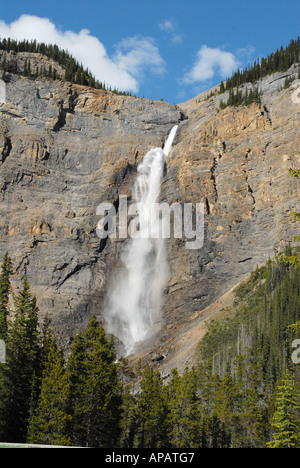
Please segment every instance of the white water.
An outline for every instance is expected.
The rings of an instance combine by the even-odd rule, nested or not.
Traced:
[[[178,126],[174,126],[163,148],[153,148],[145,155],[143,160],[137,169],[138,173],[133,189],[133,197],[136,201],[139,215],[140,229],[135,232],[135,237],[126,241],[121,253],[121,259],[125,268],[119,274],[115,285],[109,293],[109,302],[106,315],[107,331],[118,337],[122,342],[126,350],[126,354],[130,354],[135,344],[145,338],[148,332],[155,323],[159,317],[161,306],[162,294],[168,278],[168,268],[164,240],[160,238],[154,239],[149,237],[151,218],[151,204],[156,202],[159,194],[166,159],[171,149]]]

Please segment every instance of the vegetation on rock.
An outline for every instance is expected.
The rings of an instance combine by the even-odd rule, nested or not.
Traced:
[[[62,77],[56,68],[51,64],[47,65],[45,64],[32,70],[30,58],[26,59],[23,68],[19,68],[17,58],[13,57],[8,61],[4,55],[1,64],[2,76],[5,80],[5,73],[13,73],[25,76],[34,79],[41,77],[45,77],[52,80],[61,79],[73,83],[98,89],[108,89],[116,94],[131,95],[131,93],[120,92],[116,89],[112,89],[103,82],[97,80],[89,70],[84,68],[82,64],[80,64],[66,51],[61,49],[56,45],[41,43],[37,43],[37,40],[31,41],[25,40],[19,41],[5,38],[0,41],[0,51],[20,53],[25,52],[35,54],[40,54],[52,60],[62,67],[66,71]]]
[[[240,69],[234,73],[231,77],[226,79],[226,83],[221,82],[219,92],[221,94],[228,90],[229,93],[228,101],[220,101],[220,110],[230,106],[249,105],[253,103],[261,103],[261,92],[257,83],[260,79],[277,72],[285,72],[293,65],[299,64],[300,60],[300,37],[296,40],[292,40],[289,45],[285,48],[282,46],[275,52],[264,58],[258,59],[253,64],[249,64],[245,69]],[[286,87],[290,84],[290,80],[286,79],[285,86]],[[243,85],[245,85],[245,89],[242,90]]]

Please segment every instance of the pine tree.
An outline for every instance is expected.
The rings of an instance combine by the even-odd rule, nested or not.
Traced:
[[[12,270],[12,265],[11,260],[7,252],[4,259],[0,276],[0,340],[3,340],[5,343],[5,348],[8,335],[8,324],[7,320],[8,316],[8,305],[10,289],[10,277]],[[0,439],[4,440],[3,439],[5,432],[5,419],[4,415],[5,411],[5,400],[7,379],[6,372],[6,364],[0,364]]]
[[[1,64],[1,71],[2,69],[1,79],[4,81],[6,81],[6,73],[8,70],[8,65],[6,59],[7,58],[4,58]]]
[[[5,340],[7,339],[8,325],[7,326],[8,309],[9,295],[11,286],[10,283],[10,278],[12,271],[12,262],[7,252],[4,257],[3,264],[1,269],[0,280],[0,339]]]
[[[67,371],[70,387],[70,413],[72,420],[70,427],[70,436],[73,444],[81,446],[96,447],[114,447],[119,435],[119,423],[121,400],[121,386],[119,378],[113,339],[108,340],[102,327],[93,316],[90,320],[85,331],[80,331],[74,340],[67,366]]]
[[[136,399],[132,393],[132,388],[128,385],[123,389],[122,402],[122,406],[120,424],[120,428],[121,432],[119,440],[120,447],[125,448],[134,448],[134,443],[135,435],[137,430]]]
[[[141,384],[141,391],[138,395],[136,408],[137,416],[137,426],[135,446],[137,448],[155,448],[168,447],[166,417],[167,419],[167,406],[164,395],[163,387],[163,383],[158,370],[155,370],[147,365],[143,373]]]
[[[239,417],[241,400],[241,396],[237,385],[228,371],[221,382],[216,394],[216,398],[215,413],[221,421],[231,433],[232,437],[232,445],[238,448],[242,446],[243,434],[241,434]]]
[[[7,350],[6,383],[4,407],[5,434],[6,440],[13,442],[25,442],[26,440],[28,419],[31,408],[34,403],[33,399],[36,395],[37,390],[38,378],[40,372],[39,361],[39,343],[38,320],[38,310],[35,297],[31,294],[27,276],[23,281],[23,288],[19,292],[15,300],[15,318],[10,332],[8,338]]]
[[[26,58],[25,60],[23,74],[24,76],[28,76],[28,61]]]
[[[203,447],[203,441],[206,436],[203,432],[204,428],[201,416],[201,409],[198,394],[198,376],[196,371],[193,367],[191,370],[186,369],[182,376],[179,376],[177,369],[172,371],[172,379],[168,387],[168,402],[169,406],[168,419],[168,425],[170,441],[173,447],[182,448],[194,448]],[[202,440],[199,436],[202,430]]]
[[[291,264],[299,267],[300,265],[300,252],[295,253],[297,254],[291,255],[285,255],[283,256],[283,260]],[[290,176],[295,178],[300,179],[300,169],[294,169],[290,168],[289,170]],[[296,221],[300,221],[300,212],[295,212],[294,211],[293,216]],[[293,240],[296,242],[300,242],[300,236],[296,236]]]
[[[170,439],[170,443],[172,447],[176,447],[178,448],[187,446],[186,443],[183,424],[182,417],[184,413],[183,384],[183,378],[179,374],[177,369],[173,369],[171,373],[172,378],[170,382],[167,387],[168,416],[168,435]]]
[[[62,351],[58,348],[56,339],[50,332],[47,338],[48,358],[43,372],[40,396],[35,410],[32,412],[29,424],[28,442],[35,444],[58,445],[70,445],[71,441],[68,435],[68,425],[71,419],[68,413],[69,384],[66,373],[64,359]]]
[[[27,73],[28,77],[31,77],[32,75],[31,67],[31,63],[29,59],[28,64]]]
[[[227,431],[224,423],[222,423],[216,414],[206,415],[203,419],[201,437],[201,444],[202,448],[230,448],[231,441],[231,437],[229,432]]]
[[[299,412],[300,408],[299,403],[299,390],[288,371],[286,374],[283,379],[279,382],[275,396],[275,411],[272,420],[272,441],[267,444],[268,448],[300,448],[300,435]]]

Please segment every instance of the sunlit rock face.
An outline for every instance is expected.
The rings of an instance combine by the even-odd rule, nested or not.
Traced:
[[[140,98],[117,96],[111,93],[61,82],[34,81],[10,75],[5,87],[5,102],[0,102],[0,194],[1,206],[0,229],[1,235],[0,256],[8,250],[14,261],[13,287],[19,288],[23,274],[27,273],[33,292],[37,295],[41,317],[50,319],[61,343],[67,348],[73,336],[95,314],[102,322],[107,300],[107,294],[122,265],[120,253],[123,243],[120,239],[100,240],[96,232],[98,217],[95,210],[100,203],[108,201],[117,208],[120,194],[131,198],[138,165],[151,147],[162,147],[173,126],[180,124],[172,147],[167,159],[158,201],[169,203],[203,203],[205,207],[205,240],[202,249],[187,250],[185,239],[168,239],[165,244],[169,273],[163,296],[160,317],[153,326],[151,337],[140,348],[145,354],[163,352],[168,360],[169,344],[190,322],[258,265],[264,262],[296,234],[296,226],[291,219],[291,214],[298,204],[297,181],[289,178],[288,167],[299,167],[299,104],[294,96],[300,81],[296,79],[288,89],[282,89],[287,73],[266,78],[261,82],[262,104],[219,110],[220,95],[207,99],[202,95],[177,107]]]
[[[33,292],[37,294],[41,317],[50,319],[64,346],[93,313],[102,321],[102,304],[119,260],[121,242],[101,242],[96,233],[96,228],[99,218],[96,214],[97,205],[105,200],[116,204],[120,195],[130,196],[138,164],[151,147],[161,147],[173,126],[183,119],[182,111],[166,103],[113,95],[109,92],[77,86],[61,82],[35,81],[10,75],[5,87],[6,100],[0,104],[0,187],[1,209],[0,227],[1,237],[0,254],[2,258],[6,250],[13,256],[15,271],[13,282],[15,288],[19,286],[23,275],[27,273]]]

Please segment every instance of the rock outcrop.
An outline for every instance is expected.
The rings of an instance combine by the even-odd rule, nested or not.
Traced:
[[[0,195],[1,205],[0,230],[1,234],[0,257],[8,250],[14,261],[14,288],[19,287],[23,275],[27,273],[33,292],[37,295],[41,316],[50,319],[60,341],[66,348],[80,326],[84,326],[93,313],[101,320],[106,294],[115,272],[120,265],[121,240],[100,241],[96,234],[97,217],[96,210],[100,202],[108,201],[117,205],[119,195],[130,195],[137,164],[151,147],[162,146],[172,127],[179,122],[179,128],[168,161],[160,199],[169,203],[203,203],[205,207],[205,242],[201,249],[187,251],[184,239],[171,239],[166,242],[170,269],[169,283],[166,289],[160,322],[155,325],[152,336],[136,349],[147,359],[168,369],[167,362],[174,363],[184,335],[193,326],[198,327],[211,310],[212,305],[257,266],[292,239],[296,229],[290,215],[297,205],[299,196],[297,182],[289,177],[288,167],[299,167],[300,140],[299,131],[300,104],[294,98],[300,80],[295,80],[289,88],[283,88],[286,77],[297,76],[293,68],[287,73],[274,75],[261,81],[262,104],[219,110],[220,94],[207,99],[205,94],[179,106],[138,98],[118,96],[109,92],[73,85],[59,81],[33,80],[11,75],[5,86],[6,102],[0,103]],[[184,362],[189,362],[188,346],[185,342]]]
[[[284,249],[288,242],[292,240],[297,230],[291,215],[299,203],[299,182],[290,178],[288,171],[290,167],[300,167],[299,103],[295,99],[298,89],[300,94],[300,82],[297,78],[287,90],[284,85],[287,75],[277,74],[261,80],[259,87],[262,92],[262,103],[244,107],[219,109],[220,99],[226,100],[222,94],[208,99],[206,93],[180,106],[190,119],[181,124],[177,137],[177,142],[168,160],[168,171],[162,189],[162,198],[170,203],[177,201],[182,202],[203,203],[205,207],[205,243],[201,250],[185,250],[185,244],[177,240],[169,242],[168,251],[171,275],[162,313],[164,335],[158,334],[156,351],[165,354],[164,366],[167,370],[168,357],[174,364],[174,355],[180,354],[180,344],[174,337],[185,336],[194,326],[194,332],[211,314],[211,307],[215,303],[218,310],[218,300],[259,265],[265,263],[276,251]],[[299,76],[296,68],[288,73],[288,78]],[[185,343],[185,359],[189,362],[187,357],[188,339]],[[153,338],[148,348],[151,357]]]
[[[53,82],[44,80],[36,81],[11,75],[6,87],[6,102],[0,105],[0,193],[1,207],[0,230],[1,234],[0,257],[7,250],[13,258],[15,270],[15,287],[19,287],[21,278],[27,273],[33,291],[38,297],[41,316],[49,318],[64,346],[94,312],[101,320],[101,305],[118,259],[120,243],[116,242],[105,246],[96,235],[96,228],[99,218],[96,214],[97,205],[104,201],[116,202],[120,194],[130,193],[136,166],[146,152],[153,146],[161,146],[172,127],[182,119],[182,112],[166,103],[120,96],[104,91],[77,86],[57,81]]]

